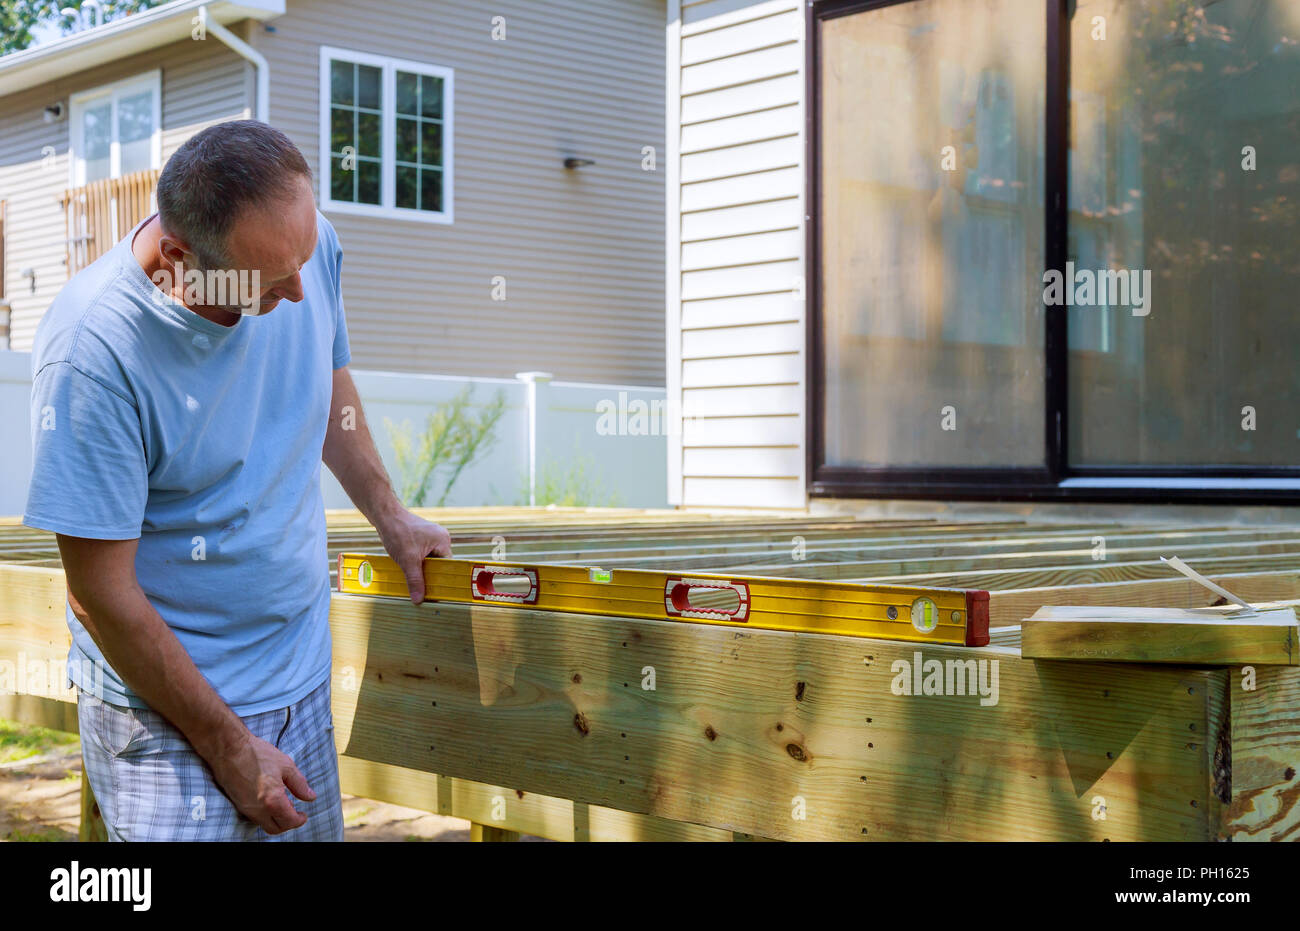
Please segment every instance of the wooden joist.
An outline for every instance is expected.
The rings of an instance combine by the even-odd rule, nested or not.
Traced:
[[[1300,633],[1294,609],[1282,606],[1260,606],[1258,615],[1239,617],[1231,607],[1190,609],[1058,606],[1041,608],[1021,624],[1021,652],[1024,657],[1038,659],[1146,663],[1300,665]]]

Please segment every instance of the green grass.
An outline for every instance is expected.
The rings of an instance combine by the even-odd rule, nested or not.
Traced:
[[[59,842],[69,840],[66,832],[48,828],[30,832],[15,829],[5,836],[5,840],[11,842]]]
[[[373,808],[367,807],[352,812],[345,815],[345,823],[355,823],[371,812]]]
[[[12,762],[42,755],[63,746],[74,745],[78,742],[78,735],[36,726],[25,725],[10,720],[0,719],[0,763]]]

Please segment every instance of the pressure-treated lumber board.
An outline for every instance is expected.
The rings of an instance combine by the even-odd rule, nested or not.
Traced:
[[[81,801],[79,831],[78,839],[82,842],[108,842],[107,830],[103,820],[101,812],[83,765],[81,784]]]
[[[378,763],[341,754],[339,762],[343,792],[486,824],[494,824],[512,831],[562,841],[731,841],[732,832],[577,803],[568,800]]]
[[[72,699],[66,699],[27,694],[5,694],[0,691],[0,719],[13,720],[27,725],[43,727],[71,733],[79,732],[74,690]]]
[[[24,650],[30,658],[43,657],[60,651],[66,656],[71,640],[65,621],[66,585],[63,571],[59,569],[12,566],[0,563],[0,635],[0,643],[13,654]],[[48,615],[56,617],[60,624],[32,625],[31,619]]]
[[[72,701],[72,716],[75,720],[76,689],[67,688],[66,667],[71,638],[65,619],[66,587],[62,570],[0,564],[0,715],[68,731],[66,704]]]
[[[1024,657],[1057,660],[1227,665],[1234,664],[1297,665],[1300,661],[1300,630],[1293,610],[1263,612],[1253,617],[1233,617],[1224,609],[1196,609],[1198,616],[1176,609],[1081,606],[1044,607],[1021,623],[1021,652]]]
[[[1232,669],[1228,683],[1231,727],[1231,799],[1223,811],[1223,836],[1235,841],[1263,841],[1300,840],[1300,710],[1300,670],[1294,667],[1261,666]]]
[[[1207,822],[1215,839],[1223,840],[1224,809],[1230,800],[1231,782],[1231,758],[1230,691],[1233,686],[1232,671],[1229,667],[1227,674],[1209,686],[1207,693],[1207,711],[1208,729],[1188,741],[1194,744],[1199,739],[1205,757],[1208,782],[1205,812]]]
[[[1020,626],[1016,624],[989,628],[989,645],[1020,650]]]
[[[393,599],[335,595],[332,616],[337,665],[363,670],[354,690],[335,694],[335,727],[349,756],[493,783],[508,783],[522,790],[780,839],[1209,839],[1208,759],[1199,735],[1219,729],[1209,694],[1223,685],[1225,670],[1034,662],[1007,650],[925,646],[923,660],[997,661],[999,703],[983,706],[978,695],[895,695],[896,661],[913,662],[919,650],[913,644],[450,604],[413,605]],[[651,667],[656,689],[642,688]]]
[[[495,826],[482,824],[478,822],[471,822],[470,842],[514,842],[519,840],[518,832]]]
[[[1139,607],[1204,607],[1222,600],[1202,586],[1180,576],[1176,578],[990,591],[990,622],[993,626],[1017,624],[1044,605],[1105,605]],[[1281,601],[1300,598],[1300,572],[1288,571],[1210,576],[1210,580],[1251,602]]]

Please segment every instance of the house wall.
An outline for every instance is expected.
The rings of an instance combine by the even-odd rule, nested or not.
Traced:
[[[106,65],[72,74],[54,83],[0,97],[0,198],[7,201],[6,247],[3,273],[12,308],[10,347],[29,351],[38,321],[68,277],[65,263],[66,231],[60,196],[70,185],[69,146],[70,118],[44,123],[43,108],[61,100],[67,108],[70,95],[155,69],[161,69],[161,125],[163,162],[188,137],[211,123],[248,116],[247,63],[211,37],[202,42],[179,42]],[[36,271],[36,291],[19,273],[27,267]],[[42,155],[46,145],[55,149],[52,158]]]
[[[669,437],[669,501],[676,504],[802,507],[806,503],[803,441],[805,409],[803,203],[803,21],[799,0],[703,0],[699,1],[670,3],[668,38],[668,121],[671,126],[668,204],[667,384],[670,409],[681,411],[681,433]]]
[[[522,370],[545,369],[561,379],[662,386],[664,375],[663,91],[665,0],[625,0],[597,5],[571,0],[504,0],[489,7],[444,0],[291,0],[283,17],[249,31],[249,40],[271,63],[270,121],[293,137],[319,175],[319,48],[324,45],[454,68],[454,222],[449,225],[331,213],[346,253],[343,281],[356,366],[399,371],[510,377]],[[507,301],[491,301],[492,278],[505,276]],[[594,159],[597,164],[571,171],[561,165],[571,155]],[[642,170],[642,146],[655,147],[656,171]],[[506,39],[492,40],[492,16],[505,17]]]

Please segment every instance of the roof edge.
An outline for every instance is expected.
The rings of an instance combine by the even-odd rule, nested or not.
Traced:
[[[160,6],[65,36],[60,39],[0,57],[0,98],[41,85],[57,78],[94,67],[190,36],[191,23],[199,8],[205,6],[213,19],[224,24],[246,19],[267,20],[284,14],[286,0],[173,0]]]

